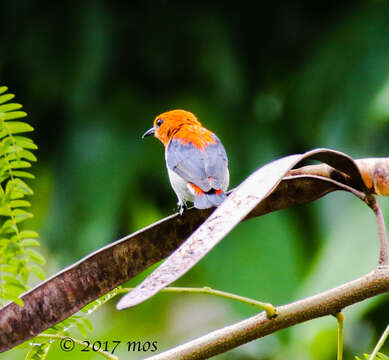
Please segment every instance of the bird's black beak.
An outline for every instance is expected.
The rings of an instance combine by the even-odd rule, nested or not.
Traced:
[[[142,135],[142,139],[144,139],[146,137],[154,134],[156,129],[153,127],[148,130]]]

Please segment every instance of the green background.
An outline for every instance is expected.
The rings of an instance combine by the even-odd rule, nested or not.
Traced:
[[[194,112],[204,124],[221,138],[228,153],[232,188],[259,167],[273,159],[319,147],[329,147],[346,152],[355,158],[389,155],[389,3],[385,1],[301,2],[258,2],[252,7],[241,4],[165,1],[83,1],[53,2],[13,0],[2,3],[0,67],[2,85],[7,85],[29,114],[28,121],[36,128],[32,136],[38,145],[38,162],[33,169],[37,179],[30,183],[36,193],[32,200],[35,217],[27,225],[40,231],[43,253],[48,260],[47,275],[52,274],[106,244],[135,231],[175,211],[176,199],[167,179],[162,145],[154,138],[140,139],[157,114],[175,108],[183,108]],[[377,265],[378,239],[373,212],[349,194],[334,193],[314,203],[282,211],[241,224],[191,271],[176,283],[183,286],[207,286],[270,302],[278,305],[325,290],[362,275]],[[88,340],[158,341],[158,349],[163,350],[254,314],[256,310],[247,306],[204,295],[160,294],[133,309],[117,313],[114,300],[90,315],[95,330],[88,336]],[[250,343],[218,357],[222,359],[309,359],[328,360],[336,357],[336,321],[329,317],[309,322]],[[389,296],[384,295],[345,309],[345,359],[371,351],[389,319]],[[47,359],[96,359],[97,355],[75,351],[66,355],[54,344]],[[123,359],[141,359],[152,353],[127,353],[122,343],[116,354]],[[14,350],[0,355],[0,359],[23,359],[26,351]],[[389,221],[389,201],[381,197],[385,218]],[[82,340],[82,335],[75,329],[72,334]]]

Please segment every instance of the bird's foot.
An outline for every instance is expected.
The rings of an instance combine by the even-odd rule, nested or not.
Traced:
[[[187,208],[187,206],[185,202],[179,202],[178,205],[179,214],[182,216]]]

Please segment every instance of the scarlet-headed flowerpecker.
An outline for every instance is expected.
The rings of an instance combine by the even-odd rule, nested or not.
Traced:
[[[228,188],[229,182],[228,159],[224,147],[219,139],[214,133],[202,126],[194,114],[184,110],[173,110],[158,115],[153,122],[153,127],[144,133],[143,138],[153,134],[165,145],[165,156],[168,173],[171,184],[178,198],[179,211],[181,216],[186,208],[186,201],[192,201],[197,209],[204,209],[220,205],[226,197],[225,192]]]

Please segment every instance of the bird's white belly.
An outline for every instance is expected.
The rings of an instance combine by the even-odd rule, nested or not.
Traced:
[[[173,189],[175,192],[179,200],[189,201],[193,202],[194,198],[193,193],[189,190],[187,182],[173,171],[167,167],[169,179]]]

